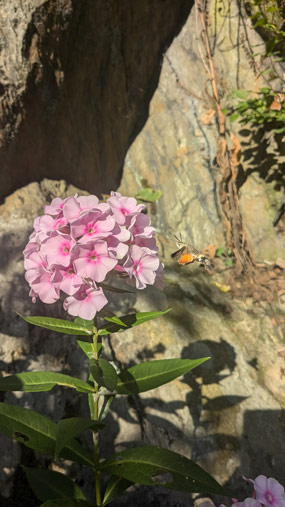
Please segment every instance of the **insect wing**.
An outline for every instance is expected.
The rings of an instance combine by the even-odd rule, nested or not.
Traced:
[[[180,258],[183,253],[186,249],[186,246],[183,246],[183,247],[171,254],[171,258]]]

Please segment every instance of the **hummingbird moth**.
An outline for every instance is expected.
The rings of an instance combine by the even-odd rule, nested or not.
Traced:
[[[171,254],[171,258],[176,259],[180,265],[187,265],[192,263],[196,261],[201,264],[199,265],[207,270],[212,270],[214,267],[214,265],[208,257],[200,252],[192,246],[187,244],[183,242],[181,236],[179,240],[179,237],[175,236],[177,246],[179,249]]]

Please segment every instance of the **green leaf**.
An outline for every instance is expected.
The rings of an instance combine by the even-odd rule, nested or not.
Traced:
[[[57,499],[49,500],[40,505],[40,507],[94,507],[94,504],[92,504],[84,500],[78,500],[71,498],[67,499],[67,498],[63,499],[61,498],[62,499]]]
[[[131,328],[144,323],[145,322],[159,317],[167,313],[172,309],[168,309],[164,311],[150,312],[146,312],[136,313],[120,317],[120,321],[122,321],[122,324],[120,324],[116,321],[112,320],[109,320],[113,318],[108,318],[109,322],[110,323],[99,329],[99,335],[104,335],[121,331]]]
[[[188,372],[195,367],[200,365],[211,358],[208,357],[204,358],[191,360],[189,359],[170,359],[158,360],[141,363],[121,372],[119,376],[117,387],[117,392],[120,394],[135,394],[153,389],[157,387],[165,384]]]
[[[134,291],[133,291],[122,289],[108,285],[103,283],[99,283],[98,285],[103,289],[106,290],[108,290],[115,293],[134,293]]]
[[[115,397],[114,395],[110,395],[110,396],[105,395],[103,400],[103,404],[100,410],[99,419],[99,421],[105,420],[104,419],[108,413],[111,405]]]
[[[232,267],[233,263],[233,259],[231,258],[227,258],[224,263],[225,263],[226,266],[231,267]]]
[[[87,499],[79,487],[75,484],[71,478],[61,473],[52,470],[31,468],[22,466],[25,472],[28,481],[35,495],[39,500],[44,501],[56,498],[62,498]]]
[[[253,28],[255,28],[259,26],[263,26],[266,25],[266,19],[264,18],[262,18],[258,20],[253,26]]]
[[[246,99],[248,95],[248,93],[244,90],[236,89],[238,90],[233,90],[233,93],[237,98]]]
[[[230,115],[229,118],[230,122],[234,122],[235,121],[239,118],[240,114],[238,113],[234,113]]]
[[[158,200],[159,200],[162,195],[162,192],[159,190],[156,191],[151,188],[147,187],[140,190],[135,196],[135,198],[145,202],[154,202]]]
[[[92,330],[91,328],[78,323],[60,319],[56,318],[37,316],[30,316],[26,317],[20,314],[18,314],[26,321],[31,324],[48,329],[62,333],[67,334],[84,336],[88,336],[92,335]]]
[[[274,132],[278,134],[281,133],[285,132],[285,126],[282,127],[274,129]]]
[[[269,6],[271,7],[267,7],[266,10],[267,12],[271,13],[275,12],[279,12],[279,10],[277,6]]]
[[[56,426],[56,435],[55,458],[57,458],[61,451],[66,445],[69,442],[80,434],[87,429],[91,429],[97,431],[103,428],[104,424],[100,422],[86,418],[73,417],[71,418],[63,419],[58,422]]]
[[[75,323],[83,327],[83,328],[87,328],[91,330],[92,334],[93,333],[94,327],[94,320],[91,320],[83,319],[80,317],[76,317],[74,320]]]
[[[112,392],[116,388],[118,380],[118,376],[115,369],[110,362],[106,360],[101,358],[97,360],[93,358],[94,359],[90,359],[90,370],[93,377],[99,386],[102,386]]]
[[[77,340],[78,345],[79,345],[82,350],[90,360],[92,358],[94,357],[93,344],[89,342],[86,342],[81,340]]]
[[[134,483],[124,478],[116,476],[111,476],[107,484],[104,495],[102,505],[103,507],[115,499],[123,492]]]
[[[223,247],[219,247],[216,251],[216,254],[214,254],[218,257],[222,256],[224,254],[225,250]]]
[[[113,317],[104,317],[104,321],[105,320],[112,323],[118,324],[119,326],[127,328],[128,327],[127,324],[124,323],[120,318],[116,316],[111,316]]]
[[[60,373],[40,371],[41,372],[26,372],[19,374],[12,375],[0,378],[0,391],[12,391],[35,392],[50,391],[54,386],[59,385],[74,388],[78,391],[83,393],[94,392],[94,387],[91,385],[79,379]]]
[[[232,494],[219,485],[213,478],[196,464],[185,457],[172,451],[156,447],[138,447],[140,448],[129,449],[115,455],[101,463],[100,468],[102,472],[117,475],[135,483],[155,486],[156,485],[162,485],[168,488],[180,491],[189,492],[197,492],[219,494],[228,496],[232,496]]]
[[[56,440],[56,424],[46,417],[34,411],[25,408],[4,403],[0,403],[0,431],[9,437],[43,454],[54,456]],[[85,465],[93,466],[93,462],[84,448],[79,443],[74,440],[69,442],[60,453],[60,457],[66,459]]]

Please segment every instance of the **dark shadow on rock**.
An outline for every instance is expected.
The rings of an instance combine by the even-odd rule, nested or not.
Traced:
[[[32,181],[39,181],[46,177],[53,179],[64,179],[80,188],[86,188],[92,193],[108,192],[119,185],[124,157],[130,145],[148,118],[148,106],[158,82],[163,54],[180,31],[189,14],[193,1],[183,0],[176,2],[169,0],[134,2],[130,0],[110,1],[101,0],[69,1],[62,0],[58,3],[47,1],[33,10],[29,26],[21,26],[25,33],[24,41],[17,41],[23,48],[23,66],[30,66],[30,73],[21,86],[13,83],[3,89],[6,114],[3,136],[5,141],[0,151],[1,168],[0,185],[2,199],[18,188]],[[15,86],[25,91],[16,93]]]
[[[284,134],[277,134],[272,130],[277,126],[271,125],[253,126],[250,128],[244,128],[240,130],[243,159],[247,166],[247,175],[254,173],[256,173],[267,183],[274,183],[275,190],[279,190],[285,187],[285,180],[284,163],[280,165],[280,155],[284,153],[285,147],[284,138]]]

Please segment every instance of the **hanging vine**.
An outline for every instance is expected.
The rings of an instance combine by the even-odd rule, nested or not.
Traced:
[[[221,106],[218,87],[217,80],[209,38],[209,31],[207,9],[205,0],[195,0],[196,18],[196,27],[197,31],[201,30],[200,36],[202,40],[203,46],[199,45],[199,50],[212,90],[213,97],[215,102],[217,126],[219,134],[216,159],[220,172],[219,191],[220,201],[224,215],[227,246],[233,253],[235,260],[235,267],[237,274],[246,273],[252,276],[255,269],[255,263],[253,253],[243,225],[238,196],[237,177],[237,173],[240,160],[241,152],[239,141],[233,133],[227,129],[226,118]],[[197,32],[197,39],[199,40],[199,35]]]

